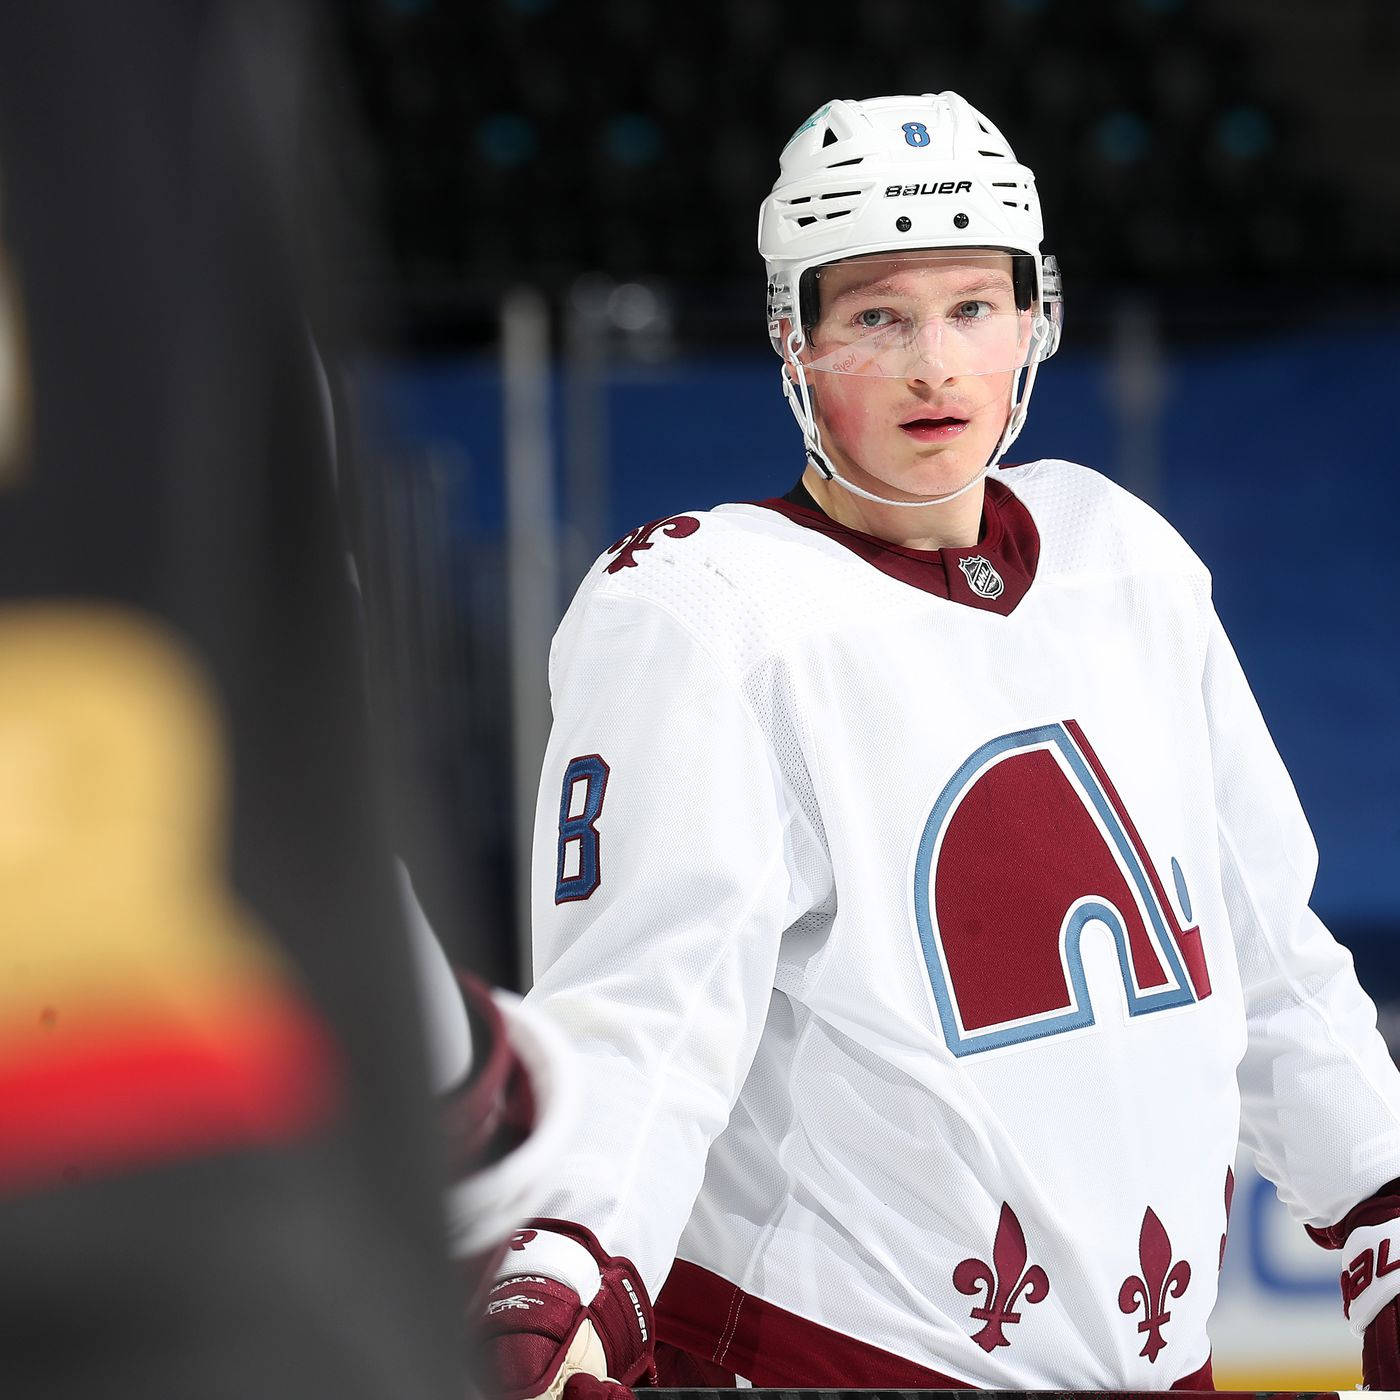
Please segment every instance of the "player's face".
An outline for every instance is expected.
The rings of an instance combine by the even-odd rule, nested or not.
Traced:
[[[1002,253],[962,250],[897,257],[884,254],[855,258],[819,270],[819,314],[803,354],[823,445],[843,475],[880,492],[891,489],[913,498],[954,492],[974,478],[993,454],[1009,416],[1016,369],[1028,358],[1032,315],[1015,307],[1010,255]]]

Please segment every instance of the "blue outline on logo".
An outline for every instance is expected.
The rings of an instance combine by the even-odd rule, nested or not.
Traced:
[[[1114,936],[1129,1014],[1135,1016],[1188,1004],[1195,999],[1141,862],[1114,808],[1063,724],[1055,723],[1001,736],[982,745],[960,767],[941,792],[926,823],[918,849],[915,876],[915,914],[923,952],[946,1041],[953,1054],[961,1056],[1050,1036],[1095,1023],[1079,948],[1084,925],[1091,919],[1103,920]],[[1133,880],[1155,936],[1158,949],[1176,985],[1145,995],[1135,990],[1124,922],[1118,911],[1105,901],[1088,897],[1072,906],[1060,934],[1074,1002],[1065,1012],[1032,1022],[965,1034],[959,1030],[951,991],[942,965],[930,904],[930,880],[934,851],[948,819],[976,774],[997,756],[1046,744],[1057,748],[1093,804]]]

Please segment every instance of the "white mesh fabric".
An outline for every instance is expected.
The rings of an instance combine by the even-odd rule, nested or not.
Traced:
[[[602,1082],[583,1081],[591,1105],[574,1151],[560,1161],[560,1179],[580,1185],[545,1203],[542,1212],[585,1222],[616,1252],[620,1240],[653,1291],[663,1276],[698,1185],[708,1142],[722,1127],[753,1052],[772,981],[780,933],[797,913],[787,859],[792,810],[776,767],[730,669],[754,644],[742,627],[724,632],[716,657],[654,601],[638,602],[619,589],[601,589],[567,620],[555,650],[556,724],[544,765],[536,856],[536,983],[529,1000],[563,1028]],[[600,820],[601,882],[588,900],[554,904],[561,780],[571,757],[600,753],[613,770]],[[705,620],[713,598],[697,586],[691,612]],[[697,824],[696,812],[722,812],[723,821]]]
[[[1249,1024],[1249,1048],[1239,1070],[1243,1107],[1242,1138],[1297,1220],[1320,1227],[1334,1224],[1360,1199],[1400,1174],[1400,1089],[1388,1050],[1376,1029],[1376,1007],[1356,982],[1351,954],[1335,942],[1307,905],[1317,865],[1317,851],[1290,781],[1219,622],[1212,626],[1204,690],[1210,710],[1221,839],[1222,881],[1231,923],[1236,932]]]
[[[1237,1072],[1251,1032],[1258,1045],[1241,1072],[1254,1147],[1313,1219],[1400,1173],[1393,1145],[1395,1088],[1345,956],[1305,911],[1311,858],[1302,821],[1284,816],[1281,769],[1242,685],[1221,663],[1205,570],[1158,516],[1092,471],[1047,461],[996,474],[1029,508],[1041,536],[1041,564],[1029,593],[1008,617],[963,607],[894,580],[835,542],[759,506],[700,513],[689,537],[656,536],[634,568],[595,566],[558,634],[552,664],[557,719],[542,780],[535,872],[537,987],[530,1000],[559,1021],[582,1055],[588,1123],[561,1165],[547,1212],[582,1221],[658,1288],[675,1252],[777,1306],[980,1387],[1160,1388],[1204,1364],[1224,1213],[1224,1180],[1240,1135]],[[1130,875],[1139,846],[1160,887],[1136,896],[1143,914],[1198,934],[1211,986],[1171,1006],[1136,1013],[1108,924],[1090,918],[1078,946],[1091,1022],[1051,1035],[954,1054],[917,916],[920,837],[968,758],[1001,736],[1080,728],[1115,792],[1083,807],[1103,834],[1121,805],[1136,835],[1113,859]],[[1012,1208],[1050,1293],[1007,1325],[1006,1346],[980,1345],[974,1297],[954,1284],[960,1263],[991,1260],[1004,1206]],[[587,899],[554,904],[560,786],[569,758],[598,753],[610,767],[600,818],[601,884]],[[1047,885],[1066,861],[1061,827],[1036,824],[1042,793],[1030,787],[986,829],[987,860],[965,900],[1027,872]],[[1144,1355],[1143,1315],[1120,1307],[1120,1290],[1149,1268],[1141,1253],[1149,1209],[1191,1282],[1171,1300],[1158,1354]],[[1024,978],[1018,958],[1004,956],[990,985],[1010,999]],[[1025,825],[1044,843],[998,866],[999,847]]]

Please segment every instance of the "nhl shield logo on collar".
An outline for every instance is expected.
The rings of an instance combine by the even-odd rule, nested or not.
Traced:
[[[1005,589],[1003,579],[993,565],[985,557],[973,555],[959,559],[958,564],[965,576],[972,591],[982,598],[997,599]]]

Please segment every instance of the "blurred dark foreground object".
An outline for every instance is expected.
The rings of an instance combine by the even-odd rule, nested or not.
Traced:
[[[312,35],[296,5],[50,3],[0,7],[0,261],[12,294],[0,297],[0,944],[0,1393],[19,1397],[459,1398],[467,1389],[452,1276],[445,1258],[424,1052],[366,715],[364,677],[336,517],[323,402],[305,318],[314,299],[298,279],[294,120]]]

